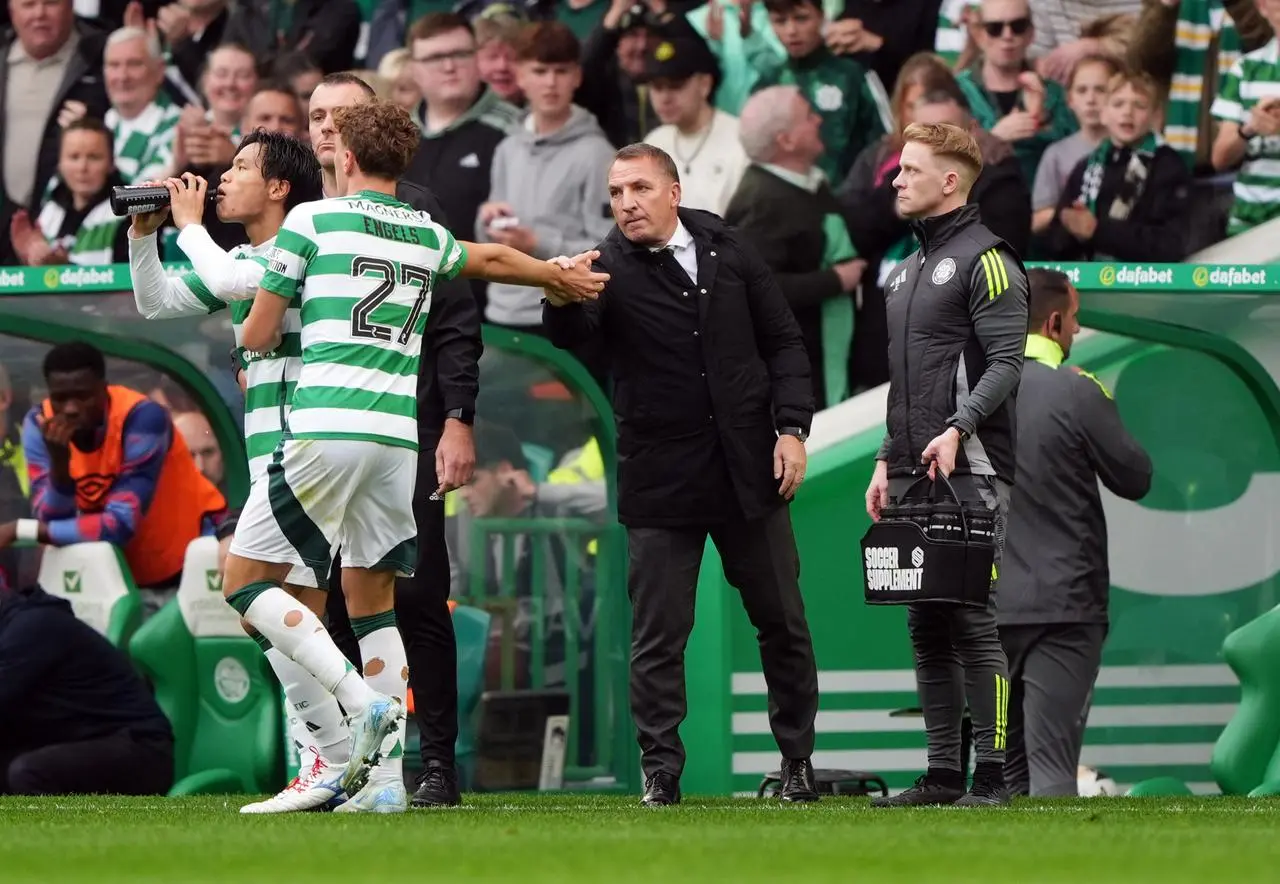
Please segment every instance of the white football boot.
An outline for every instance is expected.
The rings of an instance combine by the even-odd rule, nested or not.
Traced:
[[[341,789],[350,797],[363,790],[369,778],[371,770],[381,758],[381,748],[387,736],[397,731],[404,714],[402,702],[398,698],[381,695],[371,703],[362,715],[352,717],[349,721],[351,740],[351,755],[340,783]]]
[[[244,806],[239,811],[243,814],[267,814],[309,811],[321,808],[337,799],[342,793],[340,782],[345,770],[345,766],[329,764],[314,747],[309,747],[302,755],[302,766],[297,777],[279,793],[271,798]]]
[[[356,794],[334,809],[334,813],[351,812],[380,813],[405,813],[409,806],[409,799],[402,777],[398,774],[381,766],[376,766],[370,771],[366,785]]]

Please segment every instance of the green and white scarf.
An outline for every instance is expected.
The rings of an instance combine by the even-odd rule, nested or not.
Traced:
[[[107,112],[104,119],[105,125],[113,132],[115,164],[126,183],[155,179],[170,174],[178,121],[182,110],[162,91],[157,95],[155,100],[134,119],[124,121],[113,107]]]
[[[1209,48],[1216,35],[1218,40],[1217,77],[1222,77],[1241,55],[1242,48],[1239,35],[1221,0],[1181,0],[1175,34],[1176,51],[1174,72],[1171,79],[1164,135],[1169,145],[1179,152],[1191,167],[1196,161],[1201,106],[1203,97],[1207,92],[1205,78]]]
[[[59,235],[66,216],[66,208],[52,200],[47,200],[37,217],[37,226],[48,242],[55,247],[60,246],[66,250],[70,263],[80,265],[113,264],[113,253],[116,237],[123,220],[112,213],[109,200],[104,200],[90,209],[75,234],[64,236]]]
[[[855,318],[854,294],[842,293],[823,301],[821,327],[824,378],[826,397],[825,407],[832,407],[847,398],[849,394],[848,362],[852,346]],[[824,216],[823,229],[825,242],[822,267],[826,269],[858,257],[843,217],[835,212]]]
[[[1140,197],[1144,189],[1155,150],[1163,141],[1154,133],[1149,133],[1140,143],[1131,149],[1125,172],[1123,184],[1109,207],[1108,217],[1113,220],[1124,220],[1128,218],[1134,204]],[[1083,175],[1079,200],[1087,206],[1090,212],[1097,216],[1097,200],[1107,166],[1110,162],[1112,151],[1116,149],[1109,138],[1104,138],[1089,156]]]

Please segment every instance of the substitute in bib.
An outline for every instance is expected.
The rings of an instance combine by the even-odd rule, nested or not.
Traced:
[[[982,167],[980,149],[969,132],[948,124],[913,124],[907,128],[896,186],[898,214],[910,219],[919,247],[893,270],[885,289],[889,338],[890,384],[886,435],[866,497],[867,514],[877,521],[882,507],[903,493],[925,471],[949,476],[960,499],[984,503],[995,511],[996,577],[1010,492],[1014,477],[1014,398],[1022,367],[1027,317],[1026,278],[1019,257],[979,221],[977,205],[967,205],[969,192]],[[996,629],[994,587],[988,608],[920,603],[909,605],[908,622],[928,740],[928,770],[913,787],[896,796],[873,800],[875,806],[1008,803],[1003,774],[1009,680],[1006,661]],[[974,727],[978,762],[968,794],[961,756],[961,724],[967,701]]]
[[[227,508],[221,493],[198,472],[186,445],[165,409],[134,390],[107,383],[104,355],[89,343],[73,341],[54,346],[44,358],[43,373],[50,396],[25,417],[22,439],[30,480],[33,519],[0,525],[0,549],[22,539],[58,546],[104,540],[121,548],[150,615],[176,592],[189,542],[213,531]]]

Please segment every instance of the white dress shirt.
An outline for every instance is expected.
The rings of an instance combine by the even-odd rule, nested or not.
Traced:
[[[656,252],[666,249],[671,251],[677,262],[686,273],[692,283],[696,283],[698,279],[696,248],[693,238],[682,222],[678,221],[675,231],[665,246],[653,247],[651,251]]]

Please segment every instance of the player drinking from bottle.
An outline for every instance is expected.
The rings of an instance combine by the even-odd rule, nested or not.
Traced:
[[[282,345],[265,352],[249,352],[240,346],[244,323],[266,268],[266,257],[288,210],[322,196],[321,170],[309,147],[291,136],[257,130],[244,138],[230,169],[221,177],[216,190],[218,218],[243,225],[250,244],[223,252],[202,224],[208,196],[208,182],[190,173],[164,182],[170,192],[170,208],[134,216],[129,237],[131,272],[138,311],[149,319],[209,314],[229,307],[237,346],[234,356],[237,372],[246,390],[245,431],[251,483],[264,479],[270,456],[280,442],[282,419],[289,405],[288,390],[301,373],[298,309],[288,309]],[[261,634],[249,631],[261,646],[284,691],[289,710],[289,729],[300,755],[300,775],[275,797],[245,806],[241,812],[262,813],[307,810],[323,805],[340,794],[339,778],[348,757],[349,733],[336,700],[311,674],[274,648]],[[158,257],[156,232],[170,214],[179,230],[178,243],[192,263],[192,270],[176,277],[167,276]],[[319,587],[328,576],[300,566],[287,575],[287,590],[314,611],[323,612],[326,594]]]

